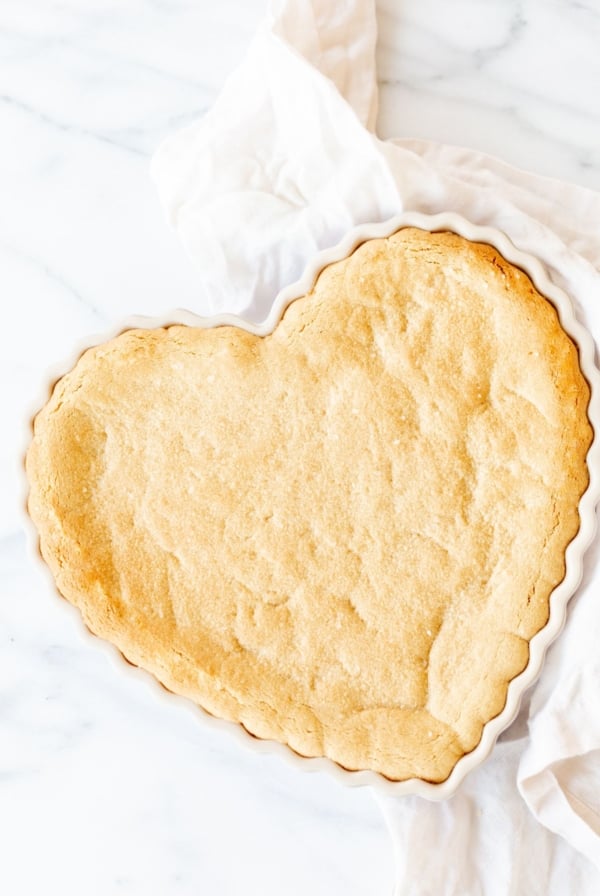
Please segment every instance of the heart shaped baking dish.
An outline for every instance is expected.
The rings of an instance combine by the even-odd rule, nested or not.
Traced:
[[[284,695],[283,702],[291,706],[290,715],[293,716],[292,728],[295,725],[297,730],[293,738],[284,733],[276,741],[272,732],[278,730],[264,721],[271,709],[268,707],[255,718],[247,715],[238,718],[227,708],[222,714],[219,708],[239,705],[239,694],[231,684],[231,679],[238,683],[245,673],[240,672],[241,663],[235,666],[228,683],[218,683],[215,693],[223,693],[222,704],[216,699],[212,701],[207,698],[204,702],[204,709],[188,698],[195,693],[193,689],[179,687],[180,692],[188,696],[179,696],[172,692],[178,688],[179,679],[170,672],[161,673],[160,667],[152,666],[152,670],[157,678],[137,667],[144,664],[145,649],[131,651],[126,648],[127,662],[124,655],[116,647],[97,637],[82,623],[81,627],[82,636],[102,647],[110,657],[118,660],[120,667],[130,674],[137,674],[152,685],[157,698],[170,701],[177,700],[196,711],[205,723],[230,732],[243,744],[263,752],[273,752],[281,756],[302,770],[322,770],[334,775],[340,781],[349,785],[372,785],[391,794],[415,793],[430,799],[443,799],[452,795],[466,774],[488,757],[498,736],[515,719],[523,692],[535,681],[541,670],[546,649],[559,633],[565,621],[568,600],[574,594],[582,575],[583,553],[591,541],[595,530],[595,506],[600,495],[600,446],[597,437],[591,435],[598,432],[600,426],[600,376],[594,361],[594,341],[576,318],[569,297],[552,283],[538,260],[519,251],[503,233],[486,227],[478,227],[453,214],[428,216],[415,213],[407,213],[379,225],[363,225],[351,231],[338,246],[319,253],[298,282],[284,289],[276,299],[269,317],[261,325],[252,325],[233,315],[225,314],[210,318],[201,318],[189,311],[173,311],[159,319],[134,317],[113,328],[110,332],[85,341],[85,345],[80,345],[68,361],[50,374],[34,413],[28,418],[28,433],[27,434],[29,453],[31,455],[33,421],[42,415],[41,409],[51,401],[57,382],[73,370],[85,353],[95,358],[94,363],[108,363],[103,360],[105,354],[104,345],[131,331],[153,331],[161,334],[178,334],[180,327],[191,327],[205,332],[208,328],[218,333],[211,363],[221,350],[220,336],[228,331],[221,329],[234,327],[241,347],[238,353],[248,351],[252,356],[255,337],[270,337],[278,331],[278,324],[287,327],[289,332],[291,327],[296,327],[293,334],[300,334],[312,321],[302,319],[301,303],[295,306],[291,304],[305,296],[307,301],[315,295],[316,285],[322,278],[319,276],[327,269],[328,283],[337,284],[336,289],[342,289],[345,274],[336,275],[341,268],[334,263],[355,257],[361,260],[356,262],[352,276],[366,296],[370,289],[379,302],[379,294],[386,291],[377,280],[371,279],[373,268],[368,266],[379,258],[379,242],[395,234],[401,234],[403,237],[412,232],[417,234],[415,246],[411,250],[414,259],[422,251],[418,242],[420,237],[417,235],[426,232],[427,234],[453,234],[473,245],[500,285],[497,287],[506,291],[503,282],[512,277],[511,284],[518,281],[521,287],[532,294],[536,291],[530,288],[532,283],[540,296],[546,299],[555,310],[562,329],[572,341],[569,344],[572,352],[573,343],[577,350],[580,371],[589,389],[589,401],[587,405],[587,421],[589,434],[586,446],[590,443],[585,459],[581,462],[587,467],[587,487],[572,510],[577,512],[577,530],[561,557],[561,569],[565,571],[562,579],[552,588],[549,598],[544,596],[544,618],[547,620],[542,626],[534,629],[535,633],[530,633],[525,637],[519,634],[507,635],[493,644],[495,645],[493,657],[489,657],[489,676],[494,674],[495,665],[501,667],[506,662],[505,653],[508,651],[512,657],[518,654],[521,658],[518,674],[509,674],[502,689],[502,708],[497,704],[492,716],[480,722],[475,741],[469,742],[468,748],[463,748],[445,723],[440,722],[430,706],[437,706],[440,699],[436,695],[435,687],[431,685],[431,667],[437,663],[437,668],[441,670],[440,675],[457,675],[456,668],[471,662],[473,656],[478,656],[463,644],[457,653],[454,644],[472,640],[472,630],[459,628],[453,630],[458,632],[457,638],[447,633],[454,623],[447,623],[450,615],[445,609],[436,616],[419,617],[419,594],[416,594],[415,622],[404,642],[393,642],[392,646],[385,640],[389,633],[381,635],[381,629],[386,627],[386,618],[389,619],[389,628],[401,630],[412,610],[409,602],[402,605],[402,612],[396,611],[396,604],[392,602],[383,607],[383,617],[378,617],[380,627],[369,628],[373,624],[368,605],[361,605],[360,597],[366,593],[363,586],[361,591],[357,591],[358,598],[350,600],[347,593],[336,595],[335,600],[327,596],[328,606],[335,603],[335,612],[332,610],[330,616],[324,616],[319,623],[317,636],[320,651],[324,641],[332,644],[335,651],[353,624],[357,632],[356,625],[361,626],[360,635],[353,636],[358,647],[353,657],[343,659],[342,679],[329,680],[328,687],[333,712],[338,712],[339,702],[344,703],[346,691],[365,693],[366,686],[379,696],[378,689],[384,677],[389,685],[390,705],[351,709],[343,722],[343,736],[333,751],[335,759],[329,758],[324,746],[328,738],[332,743],[336,738],[328,734],[324,737],[322,731],[318,732],[319,720],[315,720],[315,712],[302,701],[304,698],[291,698]],[[403,739],[403,749],[412,749],[411,743],[417,739],[417,757],[422,748],[421,742],[425,743],[429,751],[428,755],[435,753],[435,744],[438,742],[445,744],[444,749],[452,756],[451,768],[449,770],[437,776],[429,774],[427,764],[412,766],[401,758],[390,760],[390,765],[380,762],[380,755],[393,752],[394,738]],[[429,266],[422,269],[422,276],[419,275],[415,295],[421,296],[422,282],[433,297],[434,304],[438,302],[441,321],[443,311],[441,299],[438,301],[436,284],[439,282],[436,278],[441,270],[446,278],[455,277],[456,271],[450,264],[446,272],[443,253],[439,254],[448,240],[452,243],[454,238],[443,235],[436,250],[439,253],[433,260],[429,259]],[[427,561],[423,561],[423,570],[421,571],[419,581],[428,584],[430,575],[439,579],[444,569],[444,544],[435,544],[436,538],[431,532],[419,534],[428,543]],[[398,429],[387,431],[381,437],[386,453],[392,450],[390,446],[396,446],[404,438],[403,434],[408,430],[405,416],[410,415],[411,399],[406,401],[406,414],[397,415],[394,411],[391,415]],[[371,318],[366,324],[360,323],[360,333],[371,333],[369,345],[370,359],[358,362],[370,370],[378,363],[376,356],[383,354],[390,364],[385,345],[377,344],[378,336]],[[347,429],[353,415],[362,416],[362,407],[345,407],[340,418],[341,436],[333,434],[335,427],[332,423],[328,432],[332,440],[341,438],[343,445],[350,445],[351,435],[359,430]],[[488,476],[486,489],[493,492],[490,500],[503,500],[512,480],[510,478],[510,450],[517,451],[513,446],[508,452],[502,475],[506,475],[506,482],[495,485],[496,475]],[[531,407],[535,403],[522,393],[512,397],[505,395],[506,402],[517,402],[522,416],[523,402],[529,402],[529,414],[520,417],[519,427],[527,429],[526,418],[538,415],[546,420],[547,407],[538,405]],[[34,556],[48,576],[50,570],[43,561],[41,547],[36,527],[27,511],[26,526]],[[537,507],[538,483],[535,477],[543,480],[544,476],[536,473],[521,507],[515,504],[515,514],[534,512],[531,509]],[[469,402],[471,417],[483,414],[486,396],[476,389],[470,397],[466,395],[464,383],[461,381],[460,387],[464,394],[459,398]],[[58,437],[62,439],[64,436],[69,444],[73,447],[76,455],[80,441],[86,439],[87,418],[79,418],[73,424],[75,427],[71,442],[68,442],[69,434],[59,430]],[[29,492],[29,510],[33,504],[39,527],[39,495],[50,493],[44,473],[38,475],[43,484],[38,483]],[[394,674],[393,649],[406,660],[406,656],[412,657],[410,661],[417,670],[412,677]],[[464,594],[458,602],[455,615],[463,626],[462,616],[467,601],[472,599],[473,588],[476,587],[463,576],[461,585]],[[227,649],[214,648],[214,656],[206,660],[206,668],[229,665],[230,662]],[[418,301],[413,307],[413,317],[409,321],[394,318],[393,326],[388,324],[387,333],[393,332],[395,340],[403,328],[410,325],[419,313]],[[440,410],[434,400],[423,423],[422,407],[413,408],[416,417],[420,417],[420,426],[429,426],[432,420],[439,419]],[[52,531],[64,528],[64,523],[57,523],[54,515],[58,506],[56,500],[48,512],[51,521],[45,536],[47,545],[52,541]],[[413,531],[410,552],[408,554],[411,566],[420,566],[424,553],[419,546],[423,541],[413,544],[415,536]],[[427,452],[419,448],[424,473],[421,470],[419,474],[425,481],[425,488],[429,488],[431,477],[440,474],[440,464],[431,475],[427,472]],[[479,440],[472,443],[476,447],[472,451],[489,451],[489,431],[477,429]],[[458,341],[461,340],[461,332],[442,333],[442,349],[444,346],[450,347],[453,352]],[[189,608],[175,609],[171,595],[168,613],[175,613],[178,627],[188,624],[179,620],[186,614],[189,616]],[[272,602],[265,600],[265,595],[259,596],[260,612],[263,612],[265,603],[269,613],[274,613],[273,607],[278,608],[282,602],[274,599]],[[473,688],[478,686],[477,681],[488,677],[487,662],[484,658],[482,667],[475,670]],[[100,563],[97,557],[91,559],[93,570],[91,590],[97,592],[100,587],[96,574]],[[460,357],[460,363],[466,371],[473,362],[471,350],[467,346]],[[458,315],[457,307],[461,303],[462,290],[454,291],[449,314]],[[401,772],[397,775],[386,772],[390,768],[424,768],[410,777]],[[535,603],[535,589],[530,587],[523,604],[523,614],[526,616],[530,604]],[[534,377],[539,353],[532,344],[530,351],[525,354],[533,357],[525,362],[532,365],[531,369]],[[261,659],[256,659],[256,667],[264,678],[265,693],[271,685]],[[361,570],[367,561],[360,551],[352,558],[350,550],[348,563],[356,563]],[[470,531],[476,532],[478,549],[486,544],[482,539],[482,526],[471,525]],[[82,564],[90,559],[86,560],[85,547],[81,538],[81,543],[75,538],[75,552],[79,551]],[[162,620],[165,617],[160,601],[147,610]],[[437,324],[437,317],[432,323],[430,312],[427,313],[423,332],[429,333]],[[502,582],[506,579],[506,564],[500,569],[500,563],[488,575],[497,577],[504,576]],[[474,350],[478,352],[481,340],[485,341],[485,334],[475,335],[469,344],[475,346]],[[451,379],[451,371],[446,370],[443,357],[441,361],[433,358],[433,362],[442,365],[442,378]],[[376,756],[371,767],[368,762],[352,758],[359,755]],[[373,578],[369,580],[369,587],[374,593],[379,593],[379,585]],[[316,427],[311,417],[310,429],[307,429],[301,437],[306,440]],[[323,329],[313,328],[313,340],[318,344]],[[274,512],[265,513],[261,525],[272,522]],[[328,303],[321,303],[314,314],[327,313]],[[315,676],[313,675],[310,682],[316,693],[319,687],[325,688],[319,681],[315,684]],[[415,473],[414,467],[404,471],[404,482]],[[236,635],[233,642],[236,650],[245,650]],[[518,565],[508,570],[509,575],[519,577]],[[377,545],[368,548],[376,559],[379,555]],[[400,364],[407,353],[403,348],[396,361]],[[544,545],[552,537],[552,530],[544,533]],[[171,369],[175,371],[179,362],[170,357]],[[479,625],[486,626],[486,614],[481,613]],[[100,635],[107,637],[108,628],[100,626]],[[338,355],[331,355],[329,366],[335,363],[331,358],[337,357],[343,351],[338,345]],[[359,319],[362,312],[355,307],[352,315]],[[409,497],[403,507],[412,507],[413,498]],[[381,723],[381,731],[378,727],[376,735],[369,734],[369,728],[375,729]],[[373,656],[383,658],[376,669],[377,662],[372,662]],[[495,609],[496,616],[503,614],[502,605]],[[268,703],[272,692],[257,704]],[[313,351],[312,347],[305,347],[303,357]],[[260,563],[260,555],[253,554],[255,565]],[[54,399],[55,409],[58,410],[62,400]],[[306,672],[300,662],[298,676]],[[356,369],[352,365],[354,362],[348,362],[347,371]],[[476,326],[473,317],[468,319],[469,326]],[[569,401],[565,400],[566,413],[570,413]],[[355,716],[363,716],[360,724],[354,721]],[[90,517],[84,519],[83,526],[90,525]],[[119,616],[119,612],[111,608],[112,616]],[[188,662],[184,654],[181,654],[181,663]],[[408,542],[403,542],[402,550],[407,551]],[[364,654],[368,659],[361,665],[361,656]],[[171,546],[171,553],[177,552],[177,545]],[[505,584],[499,586],[503,594],[506,592]],[[143,596],[136,598],[145,607]],[[447,646],[442,650],[438,647],[442,641]],[[180,672],[180,676],[189,675],[189,670]],[[255,617],[257,611],[255,604],[251,610]],[[314,614],[315,605],[310,605],[310,613]],[[456,519],[458,520],[462,511],[456,510]],[[318,386],[311,386],[313,390],[309,397],[316,394],[314,391]],[[559,372],[553,379],[555,389]],[[327,378],[327,366],[321,379]],[[377,569],[378,560],[373,561],[375,564],[371,569]],[[214,376],[212,374],[206,380],[212,382]],[[313,554],[321,548],[313,546]],[[215,713],[224,715],[224,718],[217,718]],[[548,365],[548,359],[538,362]],[[411,579],[409,570],[406,574],[407,580]],[[312,648],[305,647],[308,656]],[[81,426],[81,436],[78,434],[77,427]],[[94,353],[88,350],[101,347]],[[389,495],[381,498],[382,501],[388,500]],[[205,670],[198,672],[198,676],[205,674]],[[423,696],[423,681],[425,682],[425,695]],[[360,394],[355,402],[360,405]],[[263,626],[262,635],[264,638],[266,629]],[[296,505],[292,505],[292,512],[296,511]],[[252,338],[241,336],[249,333]],[[138,337],[130,334],[130,340]],[[273,615],[267,615],[265,618],[275,618]],[[440,633],[444,625],[444,637]],[[425,665],[425,673],[419,667]],[[361,478],[357,467],[356,475]],[[272,377],[266,379],[272,384]],[[100,433],[104,439],[107,433]],[[441,469],[441,476],[444,476],[444,469]],[[367,491],[373,483],[367,484]],[[188,491],[192,492],[193,487],[189,486]],[[247,591],[246,585],[239,585]],[[362,245],[368,243],[367,250]],[[72,515],[72,507],[67,511]],[[65,590],[65,586],[61,585],[61,591]],[[249,663],[244,662],[244,670]],[[486,291],[490,284],[484,285]],[[510,551],[508,551],[508,560],[510,561]],[[358,393],[360,393],[360,385],[357,387]],[[36,465],[30,459],[29,464]],[[448,474],[448,483],[452,477]],[[141,612],[138,606],[135,612]],[[426,644],[422,650],[420,644]],[[291,740],[294,747],[288,745]],[[374,650],[373,656],[368,651]],[[510,333],[507,345],[510,344]],[[493,546],[490,541],[490,552]],[[260,590],[260,579],[257,588]],[[412,455],[413,463],[416,455]],[[506,529],[510,528],[510,520]],[[414,706],[410,706],[414,698]],[[477,265],[482,259],[477,259]],[[273,338],[269,344],[274,344]],[[235,719],[232,722],[227,717]],[[386,260],[386,264],[393,264]],[[124,367],[122,373],[127,372]],[[62,548],[57,550],[61,554]],[[118,628],[118,621],[114,623]],[[449,457],[453,456],[450,450]],[[103,591],[100,600],[103,600]],[[210,646],[213,642],[207,641]],[[357,574],[358,580],[362,578]],[[164,549],[169,551],[169,546]],[[267,340],[260,344],[266,344]],[[305,401],[306,396],[301,397]],[[160,626],[164,623],[156,623]],[[452,667],[450,673],[447,670]],[[451,521],[450,526],[455,524]],[[440,558],[439,562],[435,558]]]

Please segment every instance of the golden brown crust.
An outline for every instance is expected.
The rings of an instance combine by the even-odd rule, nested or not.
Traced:
[[[477,746],[484,724],[504,707],[508,682],[528,664],[528,641],[548,620],[549,594],[564,576],[564,550],[579,529],[578,502],[589,481],[585,460],[592,434],[586,414],[589,393],[574,345],[561,328],[554,308],[536,292],[528,278],[490,248],[448,233],[432,234],[408,228],[385,240],[372,240],[322,273],[311,293],[291,305],[273,334],[261,339],[236,328],[132,330],[88,352],[60,382],[35,422],[35,433],[27,458],[29,509],[40,534],[42,552],[64,597],[79,607],[90,630],[114,642],[130,661],[149,670],[170,689],[191,698],[216,715],[238,721],[257,736],[282,741],[304,756],[326,755],[349,769],[370,768],[394,779],[444,780],[462,755]]]

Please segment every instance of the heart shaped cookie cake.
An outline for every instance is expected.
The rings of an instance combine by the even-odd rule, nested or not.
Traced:
[[[303,756],[327,756],[346,769],[371,769],[393,780],[444,781],[462,756],[477,747],[485,723],[502,712],[509,682],[528,664],[529,641],[549,620],[549,595],[565,575],[565,549],[579,529],[578,502],[588,483],[586,456],[593,435],[586,411],[590,394],[574,344],[561,327],[555,309],[520,271],[491,248],[456,235],[405,228],[386,239],[372,239],[321,273],[310,293],[292,302],[271,335],[260,337],[235,326],[134,329],[88,351],[58,383],[37,417],[27,459],[30,513],[39,532],[42,553],[64,598],[78,606],[90,631],[114,643],[129,661],[149,671],[172,691],[190,698],[214,715],[236,721],[257,737],[281,741]]]

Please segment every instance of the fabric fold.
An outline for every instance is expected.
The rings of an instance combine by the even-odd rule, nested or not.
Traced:
[[[380,141],[374,133],[377,99],[375,63],[376,19],[373,0],[350,0],[342,5],[331,0],[280,0],[274,3],[243,61],[228,80],[211,110],[198,122],[166,139],[153,158],[152,173],[163,207],[199,274],[197,313],[235,312],[255,321],[264,320],[278,291],[298,278],[316,251],[337,243],[347,230],[360,223],[382,221],[405,209],[430,213],[454,210],[473,222],[502,229],[518,247],[542,259],[552,278],[570,294],[578,314],[596,339],[600,338],[600,194],[514,168],[482,153],[421,140]],[[566,629],[551,649],[539,683],[516,721],[485,764],[470,775],[452,800],[438,805],[415,798],[379,799],[394,837],[398,861],[397,894],[492,896],[576,893],[583,896],[600,892],[600,815],[600,653],[600,619],[594,594],[598,582],[597,545],[586,556],[583,585],[570,607]],[[529,737],[510,735],[529,726]]]

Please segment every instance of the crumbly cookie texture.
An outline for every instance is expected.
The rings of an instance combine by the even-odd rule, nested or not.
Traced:
[[[282,741],[304,756],[327,756],[347,769],[372,769],[392,779],[445,780],[460,757],[478,745],[484,724],[503,710],[508,684],[528,663],[528,641],[549,619],[549,594],[565,575],[565,549],[579,528],[578,502],[588,483],[586,454],[593,435],[586,413],[589,396],[576,349],[560,326],[553,306],[538,294],[528,278],[491,248],[448,233],[431,234],[409,227],[386,239],[369,241],[321,274],[311,292],[290,306],[272,335],[260,338],[234,327],[131,330],[87,352],[60,382],[37,418],[27,459],[30,513],[39,531],[42,552],[64,597],[79,607],[91,631],[115,643],[127,659],[217,716],[237,721],[256,736]]]

